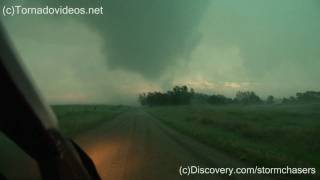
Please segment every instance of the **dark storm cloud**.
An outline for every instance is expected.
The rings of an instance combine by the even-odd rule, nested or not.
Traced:
[[[207,1],[181,0],[154,0],[156,1],[144,0],[126,1],[112,0],[104,3],[105,13],[104,17],[97,21],[94,21],[92,24],[102,35],[105,40],[106,52],[108,59],[109,67],[122,68],[137,72],[147,77],[154,78],[161,74],[166,67],[170,65],[174,65],[174,61],[179,58],[186,58],[199,40],[199,35],[196,30],[201,15],[207,5]]]
[[[103,38],[105,47],[104,51],[109,67],[114,69],[118,68],[136,72],[147,78],[153,79],[159,77],[168,66],[174,66],[176,60],[181,59],[187,60],[189,54],[199,41],[200,36],[197,30],[197,26],[200,21],[202,15],[209,3],[208,0],[132,0],[127,1],[121,0],[91,1],[75,1],[69,0],[64,4],[81,7],[93,7],[102,5],[104,9],[104,15],[93,17],[87,15],[79,18],[89,25],[101,34],[101,38]],[[56,3],[56,0],[51,0],[52,3]]]

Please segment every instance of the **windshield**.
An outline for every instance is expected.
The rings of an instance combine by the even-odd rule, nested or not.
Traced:
[[[178,168],[187,164],[208,166],[198,154],[205,154],[204,158],[211,162],[211,149],[217,150],[232,160],[225,160],[231,164],[217,162],[218,166],[237,167],[247,163],[249,167],[259,165],[274,167],[290,166],[295,167],[320,167],[320,156],[316,152],[320,150],[320,145],[315,139],[319,135],[320,71],[320,2],[315,0],[302,1],[298,0],[241,0],[237,1],[223,0],[149,0],[127,1],[112,0],[102,1],[46,0],[12,1],[0,1],[3,10],[1,19],[22,61],[39,90],[56,114],[62,131],[66,136],[74,138],[81,144],[93,159],[103,178],[118,178],[122,172],[125,180],[131,175],[135,177],[143,176],[153,179],[157,177],[155,170],[150,168],[150,173],[141,170],[151,165],[163,173],[159,178],[179,178]],[[198,145],[204,148],[199,148],[195,156],[189,154],[195,150],[189,150]],[[5,164],[12,160],[0,160],[1,167],[9,171]],[[163,162],[168,167],[160,167],[154,162]],[[122,166],[112,166],[113,163],[126,164]],[[8,176],[15,176],[14,172],[7,172]],[[224,160],[224,156],[215,154]]]

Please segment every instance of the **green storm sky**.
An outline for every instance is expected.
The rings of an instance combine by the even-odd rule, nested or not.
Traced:
[[[132,1],[114,0],[98,1],[90,3],[84,0],[75,1],[69,0],[66,4],[70,6],[89,7],[100,5],[104,6],[104,16],[27,16],[1,17],[23,61],[43,95],[51,103],[88,103],[137,104],[137,93],[158,90],[167,90],[173,86],[185,84],[199,92],[218,93],[233,97],[236,91],[243,90],[252,90],[263,97],[271,94],[277,97],[290,96],[300,91],[313,90],[320,91],[320,1],[316,0],[157,0],[136,0]],[[29,0],[21,3],[27,6],[42,6],[48,4],[52,6],[63,5],[57,0]]]

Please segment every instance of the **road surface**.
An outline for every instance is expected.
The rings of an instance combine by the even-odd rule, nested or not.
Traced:
[[[188,176],[180,176],[179,171],[179,166],[193,165],[205,167],[249,167],[239,161],[229,157],[223,153],[208,147],[190,138],[175,131],[161,123],[160,121],[143,111],[135,109],[124,113],[120,115],[111,121],[105,123],[96,128],[89,131],[85,134],[78,138],[76,140],[92,158],[96,165],[99,173],[103,179],[108,180],[168,180],[191,179],[219,179],[266,179],[265,177],[247,176],[210,175]]]

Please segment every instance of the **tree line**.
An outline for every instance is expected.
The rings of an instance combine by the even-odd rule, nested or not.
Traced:
[[[292,96],[288,98],[276,99],[271,95],[264,100],[257,95],[254,91],[238,91],[234,98],[229,98],[223,95],[219,94],[214,94],[210,95],[202,93],[198,93],[194,91],[195,90],[186,86],[175,86],[173,89],[166,92],[158,92],[158,91],[139,94],[139,101],[141,105],[146,106],[174,105],[181,105],[193,103],[206,103],[215,105],[234,104],[268,104],[281,103],[285,104],[288,103],[311,102],[320,102],[320,92],[313,91],[309,91],[301,93],[296,93],[296,97]]]
[[[283,98],[282,103],[309,103],[320,102],[320,92],[314,91],[307,91],[302,93],[300,92],[296,93],[296,96],[291,96],[288,98]]]
[[[191,98],[195,95],[193,88],[189,90],[187,86],[175,86],[171,91],[167,91],[166,93],[157,92],[153,92],[145,93],[139,95],[139,101],[141,105],[146,105],[150,106],[159,105],[177,105],[188,104],[191,102]]]

